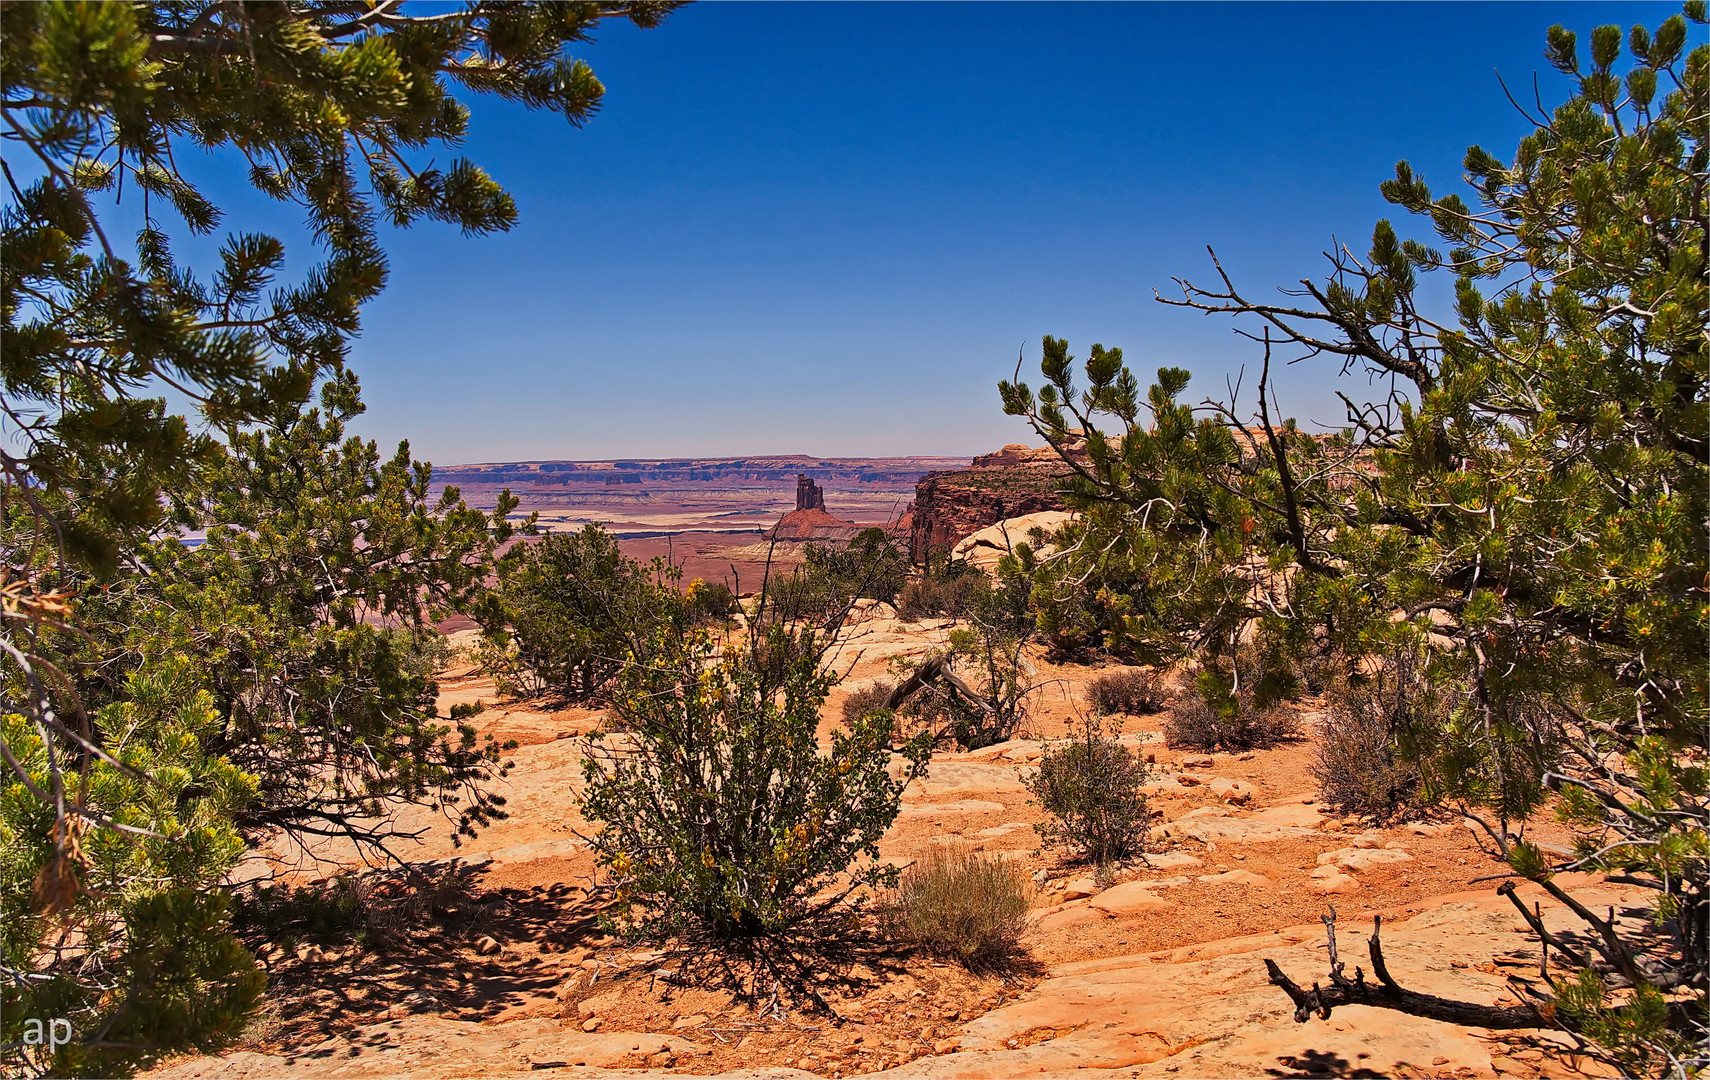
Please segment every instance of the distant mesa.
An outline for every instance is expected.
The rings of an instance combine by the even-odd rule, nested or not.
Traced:
[[[767,534],[769,538],[792,541],[846,541],[852,539],[863,527],[852,522],[835,517],[826,511],[823,487],[805,474],[797,474],[796,509],[785,515]]]

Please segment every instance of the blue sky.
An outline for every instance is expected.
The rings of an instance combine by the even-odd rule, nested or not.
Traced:
[[[391,236],[391,286],[369,309],[353,355],[371,409],[358,427],[385,443],[408,436],[417,455],[437,462],[765,453],[856,455],[981,453],[1029,434],[999,409],[995,387],[1023,351],[1035,378],[1040,335],[1068,336],[1078,357],[1095,341],[1120,346],[1143,379],[1164,363],[1192,369],[1196,400],[1255,357],[1226,319],[1162,307],[1151,297],[1175,276],[1208,277],[1207,244],[1252,295],[1320,273],[1333,236],[1364,252],[1375,219],[1394,214],[1376,188],[1405,157],[1441,192],[1457,182],[1463,149],[1476,141],[1506,159],[1527,126],[1505,101],[1496,72],[1529,95],[1534,71],[1551,105],[1567,88],[1540,56],[1546,27],[1659,21],[1678,9],[1668,4],[704,4],[684,8],[653,32],[613,23],[581,51],[608,88],[604,110],[584,129],[504,103],[476,101],[466,152],[516,195],[522,222],[511,234],[471,239],[430,223]],[[1330,373],[1297,364],[1280,387],[1285,410],[1303,420],[1339,421]]]

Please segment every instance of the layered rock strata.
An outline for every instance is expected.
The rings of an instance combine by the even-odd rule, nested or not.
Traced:
[[[970,469],[933,471],[920,478],[911,510],[910,555],[918,563],[950,551],[961,541],[980,530],[1004,520],[1045,511],[1064,511],[1066,507],[1057,489],[1070,468],[1049,448],[1029,448],[1015,443],[994,454],[977,457]]]

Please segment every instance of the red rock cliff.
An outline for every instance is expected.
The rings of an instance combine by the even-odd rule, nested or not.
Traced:
[[[927,473],[917,484],[909,536],[911,559],[924,563],[928,552],[942,552],[978,530],[1008,518],[1048,510],[1065,510],[1065,506],[1056,488],[1068,469],[1053,451],[1014,444],[996,453],[975,458],[973,468]]]

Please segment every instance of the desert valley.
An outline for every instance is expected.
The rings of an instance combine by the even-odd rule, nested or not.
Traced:
[[[882,948],[824,957],[807,996],[776,991],[758,1001],[712,979],[695,954],[615,938],[598,920],[619,903],[587,840],[599,827],[576,812],[589,747],[624,743],[608,709],[507,696],[470,660],[479,631],[447,628],[456,657],[439,675],[441,711],[481,704],[480,732],[515,744],[502,789],[510,816],[458,845],[444,816],[423,807],[395,822],[418,837],[390,849],[410,870],[367,866],[357,850],[336,842],[256,852],[237,873],[331,896],[350,889],[374,919],[401,921],[388,945],[377,948],[342,931],[287,927],[259,953],[278,992],[243,1048],[171,1063],[149,1074],[164,1078],[562,1076],[891,1077],[1612,1076],[1574,1038],[1543,1028],[1490,1030],[1355,1004],[1298,1023],[1293,1003],[1266,975],[1271,960],[1304,986],[1328,979],[1326,914],[1333,911],[1343,957],[1359,963],[1378,917],[1390,971],[1411,990],[1475,1002],[1517,1004],[1512,981],[1535,981],[1546,958],[1515,906],[1544,896],[1535,884],[1499,894],[1505,867],[1478,824],[1442,811],[1379,823],[1329,806],[1311,772],[1322,702],[1308,696],[1291,705],[1301,737],[1255,751],[1205,753],[1167,745],[1162,730],[1189,677],[1171,670],[1161,711],[1115,717],[1117,743],[1152,765],[1144,789],[1154,818],[1145,852],[1102,870],[1042,843],[1035,826],[1046,818],[1027,783],[1045,752],[1070,740],[1091,711],[1088,683],[1120,666],[1054,659],[1038,645],[1027,649],[1035,690],[1011,739],[970,752],[940,746],[880,844],[880,860],[906,869],[936,849],[977,853],[1013,867],[1030,885],[1019,957],[987,971]],[[1017,446],[927,475],[920,459],[826,463],[789,457],[725,467],[724,476],[648,475],[606,499],[602,480],[565,494],[534,478],[541,465],[460,467],[442,473],[478,500],[488,485],[507,484],[556,528],[608,520],[634,558],[673,550],[715,570],[798,565],[806,539],[778,539],[792,518],[880,525],[905,540],[914,524],[984,568],[1033,526],[1067,519],[1036,479],[1063,471],[1046,452]],[[840,726],[844,703],[907,662],[945,651],[956,619],[904,620],[892,605],[865,601],[842,626],[827,664],[841,676],[822,717],[822,743]],[[1581,902],[1642,920],[1642,894],[1582,873],[1559,878]],[[1546,824],[1533,839],[1559,847],[1568,837]],[[1549,924],[1572,941],[1571,916]]]
[[[1705,0],[1537,0],[1531,3],[693,3],[688,0],[0,0],[0,1076],[22,1080],[644,1080],[1113,1080],[1710,1078],[1710,3]]]

